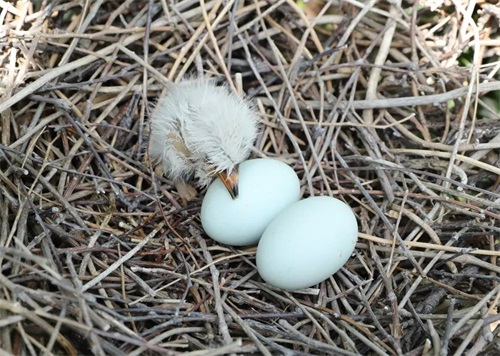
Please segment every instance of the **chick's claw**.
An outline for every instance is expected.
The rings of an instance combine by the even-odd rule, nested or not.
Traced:
[[[179,180],[174,183],[176,189],[178,193],[180,198],[182,199],[183,205],[185,205],[196,197],[198,193],[194,187],[188,183]]]

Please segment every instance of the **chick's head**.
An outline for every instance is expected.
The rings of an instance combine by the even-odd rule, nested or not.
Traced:
[[[204,185],[211,180],[213,176],[222,174],[231,175],[237,170],[237,165],[249,157],[254,142],[258,133],[258,123],[259,117],[256,111],[249,102],[233,94],[225,87],[208,87],[201,91],[199,99],[196,104],[190,107],[190,115],[192,119],[185,121],[185,131],[184,135],[186,146],[192,154],[192,159],[201,162],[201,166],[196,174],[200,184]]]

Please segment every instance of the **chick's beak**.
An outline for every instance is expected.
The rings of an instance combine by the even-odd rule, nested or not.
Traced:
[[[239,194],[238,187],[239,174],[237,169],[233,168],[230,174],[227,173],[229,172],[225,171],[218,173],[218,176],[226,188],[233,199],[237,198]]]

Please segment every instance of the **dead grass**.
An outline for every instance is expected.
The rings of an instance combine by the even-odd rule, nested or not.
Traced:
[[[336,1],[310,1],[305,10],[291,0],[165,1],[36,1],[0,2],[1,93],[0,220],[0,350],[15,354],[187,354],[191,355],[250,354],[367,354],[394,355],[499,354],[498,336],[500,203],[499,49],[498,26],[500,9],[491,2],[447,1],[433,12],[417,3]],[[302,179],[303,195],[331,195],[344,200],[356,211],[361,233],[355,254],[342,270],[317,287],[291,293],[274,289],[261,281],[254,266],[254,248],[236,249],[216,244],[204,235],[198,218],[201,197],[184,207],[168,179],[155,175],[139,150],[145,143],[145,126],[151,107],[167,82],[193,73],[222,79],[253,97],[262,113],[263,129],[254,154],[279,158],[292,166]]]

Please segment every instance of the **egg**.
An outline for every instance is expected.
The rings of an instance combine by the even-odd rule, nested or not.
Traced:
[[[322,196],[323,197],[311,197],[295,203],[284,210],[269,224],[259,242],[256,254],[256,263],[259,274],[266,282],[276,287],[287,290],[292,290],[310,287],[328,278],[340,269],[347,261],[354,250],[357,239],[358,225],[354,214],[348,205],[335,198]]]
[[[255,159],[245,161],[239,165],[239,180],[238,184],[239,192],[239,197],[233,200],[219,177],[210,185],[203,200],[201,210],[201,222],[204,230],[208,236],[221,243],[236,246],[242,246],[256,244],[271,221],[284,209],[300,199],[300,182],[294,170],[286,164],[280,161],[272,159]]]

